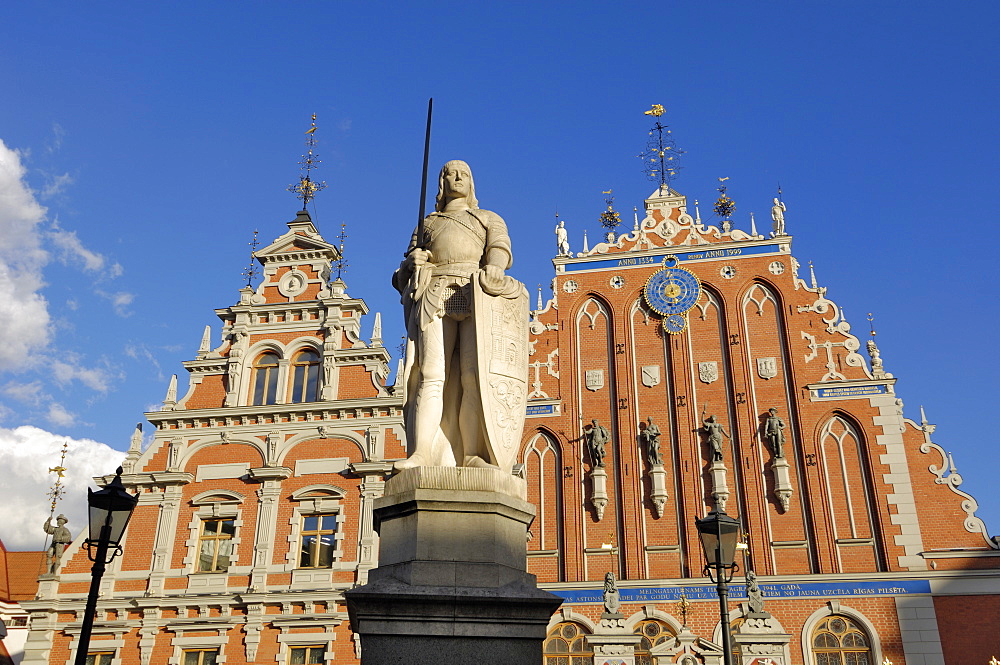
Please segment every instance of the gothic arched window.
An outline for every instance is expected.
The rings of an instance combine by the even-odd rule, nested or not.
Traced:
[[[293,362],[292,403],[312,402],[317,400],[319,392],[320,372],[320,358],[316,350],[308,349],[297,354]]]
[[[673,641],[676,635],[673,629],[665,622],[654,619],[640,621],[633,631],[637,635],[642,637],[641,642],[635,646],[635,665],[652,665],[654,661],[651,652],[656,646],[665,641]]]
[[[586,643],[586,628],[574,622],[560,622],[548,632],[544,645],[544,665],[591,665],[593,661],[593,649]]]
[[[276,403],[277,390],[279,357],[274,352],[266,352],[258,357],[253,367],[254,371],[254,378],[253,405],[268,405]]]
[[[871,642],[864,630],[850,618],[840,615],[833,615],[820,622],[813,632],[811,642],[816,665],[874,665],[870,646]]]

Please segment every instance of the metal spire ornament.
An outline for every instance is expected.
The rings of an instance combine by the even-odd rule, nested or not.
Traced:
[[[60,463],[56,466],[48,469],[49,472],[57,474],[55,481],[47,493],[50,499],[50,518],[54,516],[57,504],[66,491],[63,483],[64,473],[67,469],[65,466],[65,460],[68,450],[68,441],[65,441],[61,451]]]
[[[720,195],[713,207],[714,212],[723,219],[723,229],[728,232],[731,228],[731,223],[730,218],[736,208],[735,201],[727,196],[727,186],[724,184],[730,177],[718,178],[720,185],[717,189]]]
[[[619,213],[613,209],[613,204],[614,198],[612,194],[613,189],[601,192],[605,195],[605,202],[607,206],[607,210],[600,215],[600,222],[603,227],[607,229],[607,238],[608,242],[614,242],[616,228],[622,224]]]
[[[344,256],[345,240],[349,237],[346,233],[346,223],[341,223],[341,231],[338,236],[339,240],[339,257],[336,263],[337,275],[336,279],[340,280],[343,274],[349,266],[347,261]]]
[[[672,137],[672,133],[668,126],[661,123],[660,118],[665,112],[664,106],[655,103],[651,109],[644,111],[645,115],[653,116],[657,120],[649,133],[649,137],[645,151],[638,156],[643,162],[643,171],[650,180],[659,183],[660,191],[665,190],[669,194],[669,183],[676,178],[680,169],[679,158],[685,151],[678,149]]]
[[[303,155],[299,163],[301,173],[298,183],[288,186],[287,190],[296,194],[297,198],[303,201],[303,211],[307,208],[309,201],[313,199],[318,192],[326,188],[326,181],[314,181],[311,177],[311,171],[321,163],[315,150],[317,142],[315,136],[316,128],[316,114],[313,112],[311,127],[305,133],[307,137],[305,144],[307,148],[307,153]]]
[[[255,252],[259,244],[258,237],[258,231],[256,228],[253,232],[253,236],[252,241],[248,243],[251,249],[248,266],[242,271],[242,276],[246,278],[247,282],[247,287],[253,287],[252,281],[259,275],[259,271],[255,262]]]

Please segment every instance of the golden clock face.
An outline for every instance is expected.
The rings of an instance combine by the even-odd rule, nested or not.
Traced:
[[[676,299],[680,295],[682,290],[680,286],[676,283],[670,282],[665,285],[663,289],[663,294],[665,298],[672,299]]]

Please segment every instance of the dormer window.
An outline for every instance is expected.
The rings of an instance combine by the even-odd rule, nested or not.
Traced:
[[[258,357],[254,365],[254,380],[253,405],[268,405],[276,403],[278,379],[278,370],[279,358],[274,352],[267,352]]]
[[[309,349],[301,352],[296,355],[293,362],[292,403],[312,402],[317,400],[319,392],[320,374],[320,356],[315,350]]]

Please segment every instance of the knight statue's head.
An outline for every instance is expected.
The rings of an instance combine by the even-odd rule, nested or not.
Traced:
[[[462,191],[470,209],[478,209],[478,201],[475,195],[475,188],[470,166],[462,160],[450,160],[444,164],[439,174],[439,185],[436,199],[435,210],[441,213],[448,201],[446,194],[446,179],[450,173],[459,174],[463,184]],[[454,187],[454,184],[449,184],[448,187]]]

